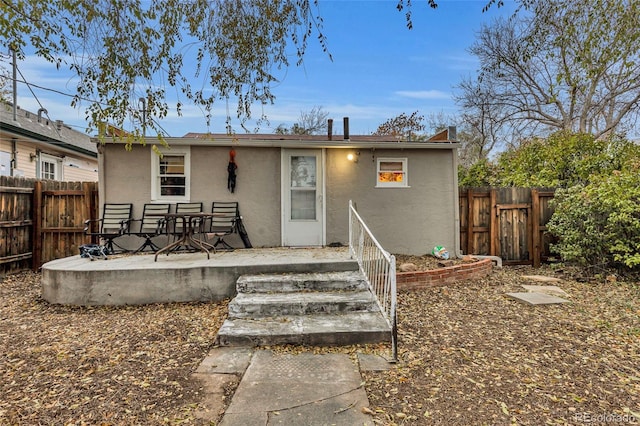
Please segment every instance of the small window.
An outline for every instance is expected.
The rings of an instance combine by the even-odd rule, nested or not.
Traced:
[[[11,174],[11,153],[7,152],[0,151],[0,176],[10,176]]]
[[[61,162],[59,158],[49,155],[44,154],[40,154],[39,173],[39,179],[56,180],[62,180],[61,171],[62,171]]]
[[[407,165],[408,163],[407,158],[377,158],[377,187],[408,187]]]
[[[152,168],[153,172],[152,181],[152,194],[153,200],[171,200],[180,201],[189,200],[189,186],[190,152],[188,148],[178,150],[174,149],[169,153],[166,153],[161,157],[154,152],[151,153],[152,157]]]

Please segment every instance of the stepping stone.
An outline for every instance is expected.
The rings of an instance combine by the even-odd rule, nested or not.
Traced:
[[[522,278],[527,280],[539,282],[553,283],[557,283],[562,281],[562,280],[558,278],[540,275],[524,275],[526,276],[522,276]]]
[[[528,292],[522,292],[518,293],[506,293],[506,296],[511,298],[522,303],[530,305],[538,305],[557,304],[568,303],[569,301],[565,299],[558,297],[542,293]]]
[[[391,369],[392,364],[382,356],[372,354],[368,354],[358,353],[357,356],[360,367],[360,371],[386,371]]]
[[[208,355],[197,368],[196,373],[210,374],[214,373],[227,374],[243,374],[250,362],[253,352],[252,348],[222,347],[218,347],[212,349]]]
[[[543,293],[555,296],[563,297],[567,297],[569,295],[563,290],[557,286],[527,285],[522,285],[523,288],[530,292]]]

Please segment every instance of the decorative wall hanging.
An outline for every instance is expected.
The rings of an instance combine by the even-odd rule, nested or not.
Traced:
[[[236,185],[236,178],[237,176],[236,171],[238,167],[235,161],[235,157],[236,153],[233,147],[230,151],[230,159],[228,165],[228,190],[232,193],[234,193]]]

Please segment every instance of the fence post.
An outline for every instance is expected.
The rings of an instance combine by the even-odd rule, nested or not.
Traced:
[[[539,190],[533,188],[531,192],[532,206],[532,213],[531,217],[532,225],[532,236],[533,266],[535,268],[540,267],[541,263],[541,252],[540,229],[540,205]]]
[[[473,244],[474,240],[473,236],[474,224],[474,216],[473,212],[474,210],[473,191],[470,187],[467,191],[467,228],[466,239],[467,237],[466,246],[466,254],[473,254],[475,250]]]
[[[88,182],[84,182],[82,188],[84,193],[83,198],[83,216],[84,220],[94,219],[94,215],[93,190],[94,185]]]
[[[499,247],[499,211],[497,208],[497,193],[494,187],[490,191],[490,255],[495,256],[500,256],[500,253],[498,253]]]
[[[32,203],[32,221],[33,225],[32,232],[32,267],[33,271],[37,271],[41,267],[42,251],[42,237],[41,233],[42,225],[42,182],[38,180],[34,182],[34,187]]]

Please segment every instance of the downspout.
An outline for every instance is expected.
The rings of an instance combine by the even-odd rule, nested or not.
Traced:
[[[453,159],[452,163],[453,165],[454,188],[453,192],[454,218],[454,256],[457,258],[462,258],[463,254],[460,247],[460,209],[459,204],[458,171],[458,163],[457,148],[453,148],[455,149],[451,150]]]
[[[17,139],[12,137],[11,142],[11,150],[10,171],[10,176],[15,176],[15,169],[16,171],[18,167],[17,150]]]
[[[106,177],[105,173],[106,169],[105,165],[107,160],[105,154],[106,144],[97,139],[96,143],[98,156],[98,200],[99,206],[103,206],[106,201],[106,194],[105,190],[106,186]]]

